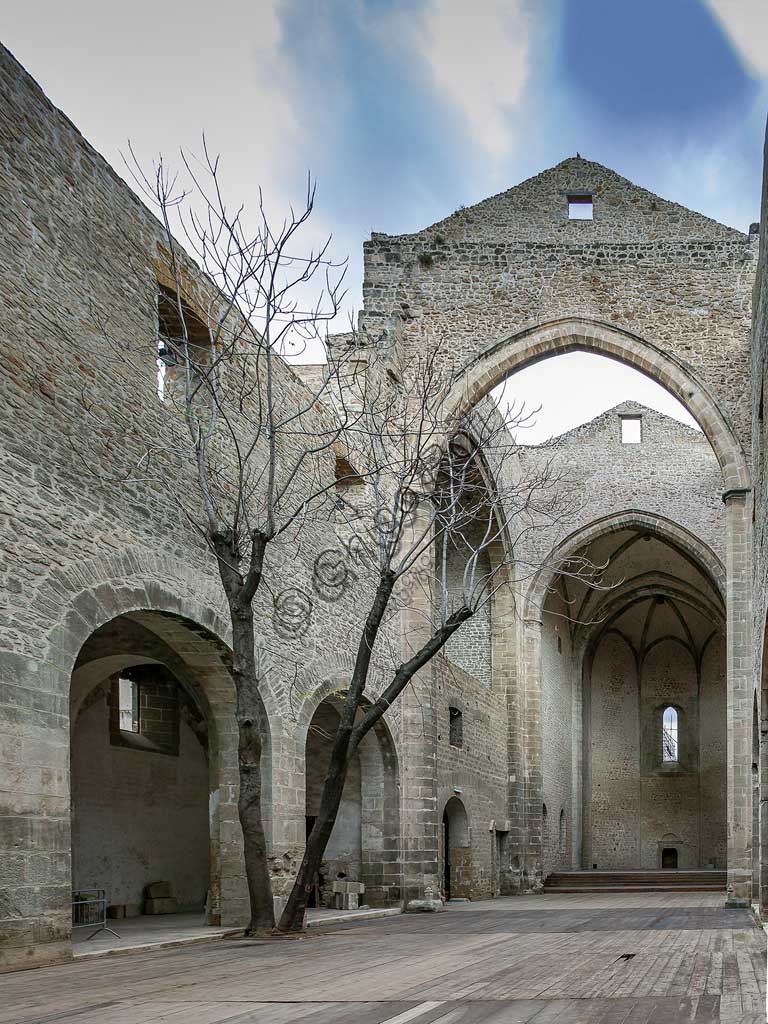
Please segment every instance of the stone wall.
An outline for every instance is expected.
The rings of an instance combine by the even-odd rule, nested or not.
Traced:
[[[634,653],[622,638],[614,633],[601,641],[592,661],[590,739],[592,757],[591,820],[588,867],[606,870],[660,869],[662,847],[677,847],[679,868],[725,867],[725,693],[722,643],[710,653],[699,679],[694,662],[670,641],[656,646],[646,659],[638,680]],[[663,702],[674,702],[680,710],[681,765],[666,771],[657,755],[661,745],[658,709]]]
[[[749,341],[752,285],[755,270],[756,240],[646,192],[604,166],[578,158],[570,158],[530,180],[416,234],[393,236],[374,233],[365,245],[364,322],[373,336],[384,327],[405,352],[440,340],[445,352],[446,377],[471,363],[473,357],[530,327],[575,317],[618,326],[687,366],[707,387],[747,449],[751,430]],[[595,194],[595,220],[569,221],[565,197],[571,189]]]
[[[4,783],[0,800],[2,859],[8,870],[10,895],[3,916],[4,956],[8,964],[42,962],[68,955],[70,948],[70,685],[79,654],[94,633],[108,624],[147,614],[139,650],[164,638],[160,657],[205,704],[214,743],[208,827],[215,852],[212,919],[234,925],[246,920],[246,892],[238,821],[233,689],[225,664],[230,619],[214,562],[161,480],[124,480],[135,435],[165,437],[174,412],[156,397],[157,310],[147,299],[155,284],[153,262],[164,237],[158,222],[5,50],[0,50],[0,127],[7,142],[0,177],[5,226],[0,274],[0,297],[8,313],[0,330],[5,362],[0,409],[6,506],[0,525],[2,625],[0,729]],[[350,666],[348,634],[365,599],[366,582],[349,576],[342,587],[317,591],[312,571],[316,553],[338,547],[337,524],[310,527],[300,548],[290,539],[274,548],[266,566],[277,586],[260,594],[256,605],[257,641],[264,670],[266,815],[277,892],[289,884],[305,840],[304,748],[297,723],[319,687],[342,685]],[[306,403],[310,393],[288,366],[277,365],[275,385],[282,401],[293,407]],[[329,453],[317,467],[323,480],[334,481],[334,459]],[[184,494],[184,475],[166,480]],[[392,710],[391,732],[398,737],[397,710]],[[397,877],[386,882],[399,892]]]
[[[753,548],[753,608],[752,641],[755,652],[755,686],[759,693],[761,754],[760,761],[760,783],[763,796],[768,792],[768,744],[765,739],[768,726],[768,653],[765,647],[768,628],[768,411],[766,407],[768,380],[768,131],[764,151],[764,168],[760,224],[760,256],[754,290],[754,319],[752,343],[753,405],[753,429],[755,443],[752,454],[754,543]],[[761,907],[768,907],[768,815],[762,813],[760,823],[761,866]]]
[[[248,916],[237,806],[236,737],[227,609],[211,556],[159,481],[125,479],[139,409],[142,430],[163,438],[174,412],[155,395],[157,325],[155,259],[164,237],[156,220],[5,50],[0,50],[0,128],[6,141],[0,183],[5,220],[0,265],[1,337],[5,367],[0,408],[6,505],[0,518],[0,629],[1,869],[9,892],[1,924],[8,965],[49,962],[70,954],[71,838],[70,719],[98,679],[150,659],[164,665],[199,708],[208,736],[208,816],[194,827],[210,836],[211,921],[237,925]],[[704,549],[709,573],[728,567],[729,742],[740,750],[744,720],[740,678],[749,674],[749,651],[738,645],[749,598],[743,587],[748,541],[745,510],[728,505],[729,547],[720,490],[745,481],[743,454],[750,442],[749,331],[756,241],[651,195],[598,164],[572,158],[519,187],[411,236],[374,235],[365,248],[363,328],[392,355],[412,355],[439,338],[444,347],[438,369],[448,399],[476,401],[517,365],[577,346],[622,357],[668,385],[701,417],[720,466],[702,436],[643,410],[647,438],[637,450],[617,444],[617,409],[556,443],[586,501],[566,525],[538,534],[525,559],[534,563],[571,534],[600,538],[601,524],[646,529],[654,517],[684,551]],[[418,675],[372,744],[360,750],[360,869],[373,903],[408,900],[440,880],[440,815],[450,799],[459,798],[467,816],[468,845],[460,846],[461,891],[475,898],[534,884],[542,863],[564,865],[577,849],[581,828],[581,704],[578,637],[558,631],[555,612],[508,588],[449,650]],[[332,514],[301,537],[274,547],[266,568],[276,586],[258,595],[257,641],[263,668],[265,814],[276,893],[289,888],[305,839],[307,810],[316,796],[305,775],[306,739],[312,717],[323,700],[345,685],[352,662],[351,633],[368,594],[366,581],[348,572],[343,587],[317,585],[316,553],[343,553],[344,527]],[[415,601],[386,624],[373,684],[378,688],[424,628],[426,608]],[[275,384],[287,408],[306,402],[317,367],[298,375],[281,363]],[[596,198],[594,222],[567,221],[569,190],[588,191]],[[720,762],[714,755],[701,769],[700,792],[709,800],[721,787]],[[104,344],[107,334],[131,351],[115,375]],[[463,745],[449,744],[448,706],[463,711]],[[715,682],[700,698],[709,724],[719,698]],[[334,460],[329,454],[317,467],[322,479],[334,483]],[[542,805],[547,800],[550,842],[541,851]],[[705,735],[711,752],[722,750],[723,737],[714,727]],[[196,747],[184,724],[179,747],[186,758]],[[677,566],[680,586],[692,588],[696,571]],[[757,329],[762,340],[765,298],[760,292]],[[99,713],[95,704],[81,712],[92,726]],[[560,843],[559,810],[564,810],[565,850]],[[135,751],[110,747],[109,761]],[[90,790],[87,807],[108,795]],[[190,483],[179,470],[179,494]]]

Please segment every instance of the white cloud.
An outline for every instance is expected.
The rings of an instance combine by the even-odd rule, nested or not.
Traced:
[[[768,77],[768,3],[764,0],[707,0],[708,5],[719,20],[752,73],[760,77]]]
[[[508,152],[512,139],[507,112],[521,100],[528,79],[529,67],[529,24],[522,0],[431,0],[425,12],[419,49],[432,74],[438,92],[449,99],[466,119],[475,140],[494,158],[501,158]]]

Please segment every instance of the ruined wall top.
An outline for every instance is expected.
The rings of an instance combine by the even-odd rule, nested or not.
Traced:
[[[603,239],[611,242],[722,239],[746,242],[747,237],[739,231],[654,194],[598,163],[577,156],[569,158],[513,187],[467,208],[461,208],[416,235],[441,235],[446,241],[529,240],[575,244]],[[593,220],[569,219],[568,196],[593,198]],[[375,232],[372,239],[389,237]]]

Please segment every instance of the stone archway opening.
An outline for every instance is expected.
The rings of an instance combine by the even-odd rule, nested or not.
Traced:
[[[453,796],[446,803],[442,817],[442,882],[444,899],[470,899],[471,891],[471,842],[469,824],[465,807],[459,796]]]
[[[105,890],[117,935],[151,940],[157,931],[241,924],[248,910],[237,805],[236,739],[233,725],[234,689],[229,671],[229,650],[207,630],[182,617],[152,610],[123,614],[98,627],[83,643],[73,669],[70,691],[72,891]],[[87,939],[87,929],[75,930],[74,942]],[[269,757],[264,762],[266,789],[269,793]],[[264,714],[263,731],[268,756],[268,728]]]
[[[731,760],[726,776],[728,903],[732,906],[747,906],[753,886],[751,839],[753,828],[752,788],[749,784],[749,767],[742,737],[749,732],[752,713],[751,629],[750,476],[742,445],[710,386],[688,362],[647,339],[617,326],[578,316],[569,317],[533,326],[489,344],[452,375],[444,393],[444,421],[447,429],[516,371],[564,353],[585,352],[609,357],[631,367],[658,383],[680,402],[699,425],[715,457],[718,473],[712,491],[723,496],[724,508],[718,548],[728,552],[724,630],[730,641],[723,646],[727,693],[725,747]],[[527,689],[530,712],[540,722],[548,721],[539,705],[543,695],[537,688],[542,677],[541,650],[535,618],[540,605],[531,608],[526,633],[526,670],[534,684]],[[531,865],[541,857],[541,825],[530,814],[526,821],[526,859]],[[575,783],[569,797],[575,809],[571,845],[577,851],[580,833],[578,789],[581,783]],[[538,786],[543,768],[537,751],[534,755],[534,785]],[[567,647],[567,637],[558,636],[558,648]]]
[[[624,514],[585,530],[570,551],[604,567],[598,590],[575,578],[560,578],[547,590],[542,609],[541,642],[545,701],[551,704],[550,692],[567,711],[568,728],[579,741],[558,769],[561,723],[546,719],[543,724],[544,797],[555,795],[575,755],[580,764],[570,796],[574,826],[574,847],[558,860],[551,844],[545,848],[545,871],[568,869],[570,861],[600,871],[658,870],[673,847],[679,869],[724,871],[727,863],[726,652],[722,568],[713,554],[686,532],[643,515]]]
[[[310,908],[332,907],[351,910],[363,905],[376,906],[394,906],[401,901],[400,820],[397,758],[391,736],[385,723],[379,722],[363,739],[351,760],[336,821],[308,904]],[[310,720],[305,747],[305,829],[308,837],[319,811],[321,794],[339,721],[338,700],[330,695],[319,704]]]
[[[727,419],[707,387],[687,364],[647,339],[610,324],[581,317],[569,317],[527,328],[490,344],[454,374],[446,390],[444,400],[444,420],[449,425],[460,413],[467,412],[514,373],[538,362],[571,352],[585,352],[608,357],[636,370],[657,383],[679,401],[702,429],[716,456],[722,472],[724,490],[750,488],[750,476],[743,449]]]

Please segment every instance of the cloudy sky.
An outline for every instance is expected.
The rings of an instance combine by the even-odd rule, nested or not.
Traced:
[[[350,308],[360,306],[361,244],[372,229],[392,233],[416,230],[579,152],[653,191],[743,230],[758,219],[763,132],[768,101],[768,0],[284,0],[163,1],[67,0],[6,0],[0,13],[0,36],[55,102],[118,170],[128,137],[144,160],[198,145],[202,130],[222,156],[231,200],[249,202],[261,184],[275,209],[299,197],[308,167],[318,179],[317,232],[333,232],[335,254],[350,257]],[[595,357],[576,354],[539,364],[514,378],[506,390],[544,408],[530,440],[566,429],[629,396],[682,416],[672,399],[631,370]]]

